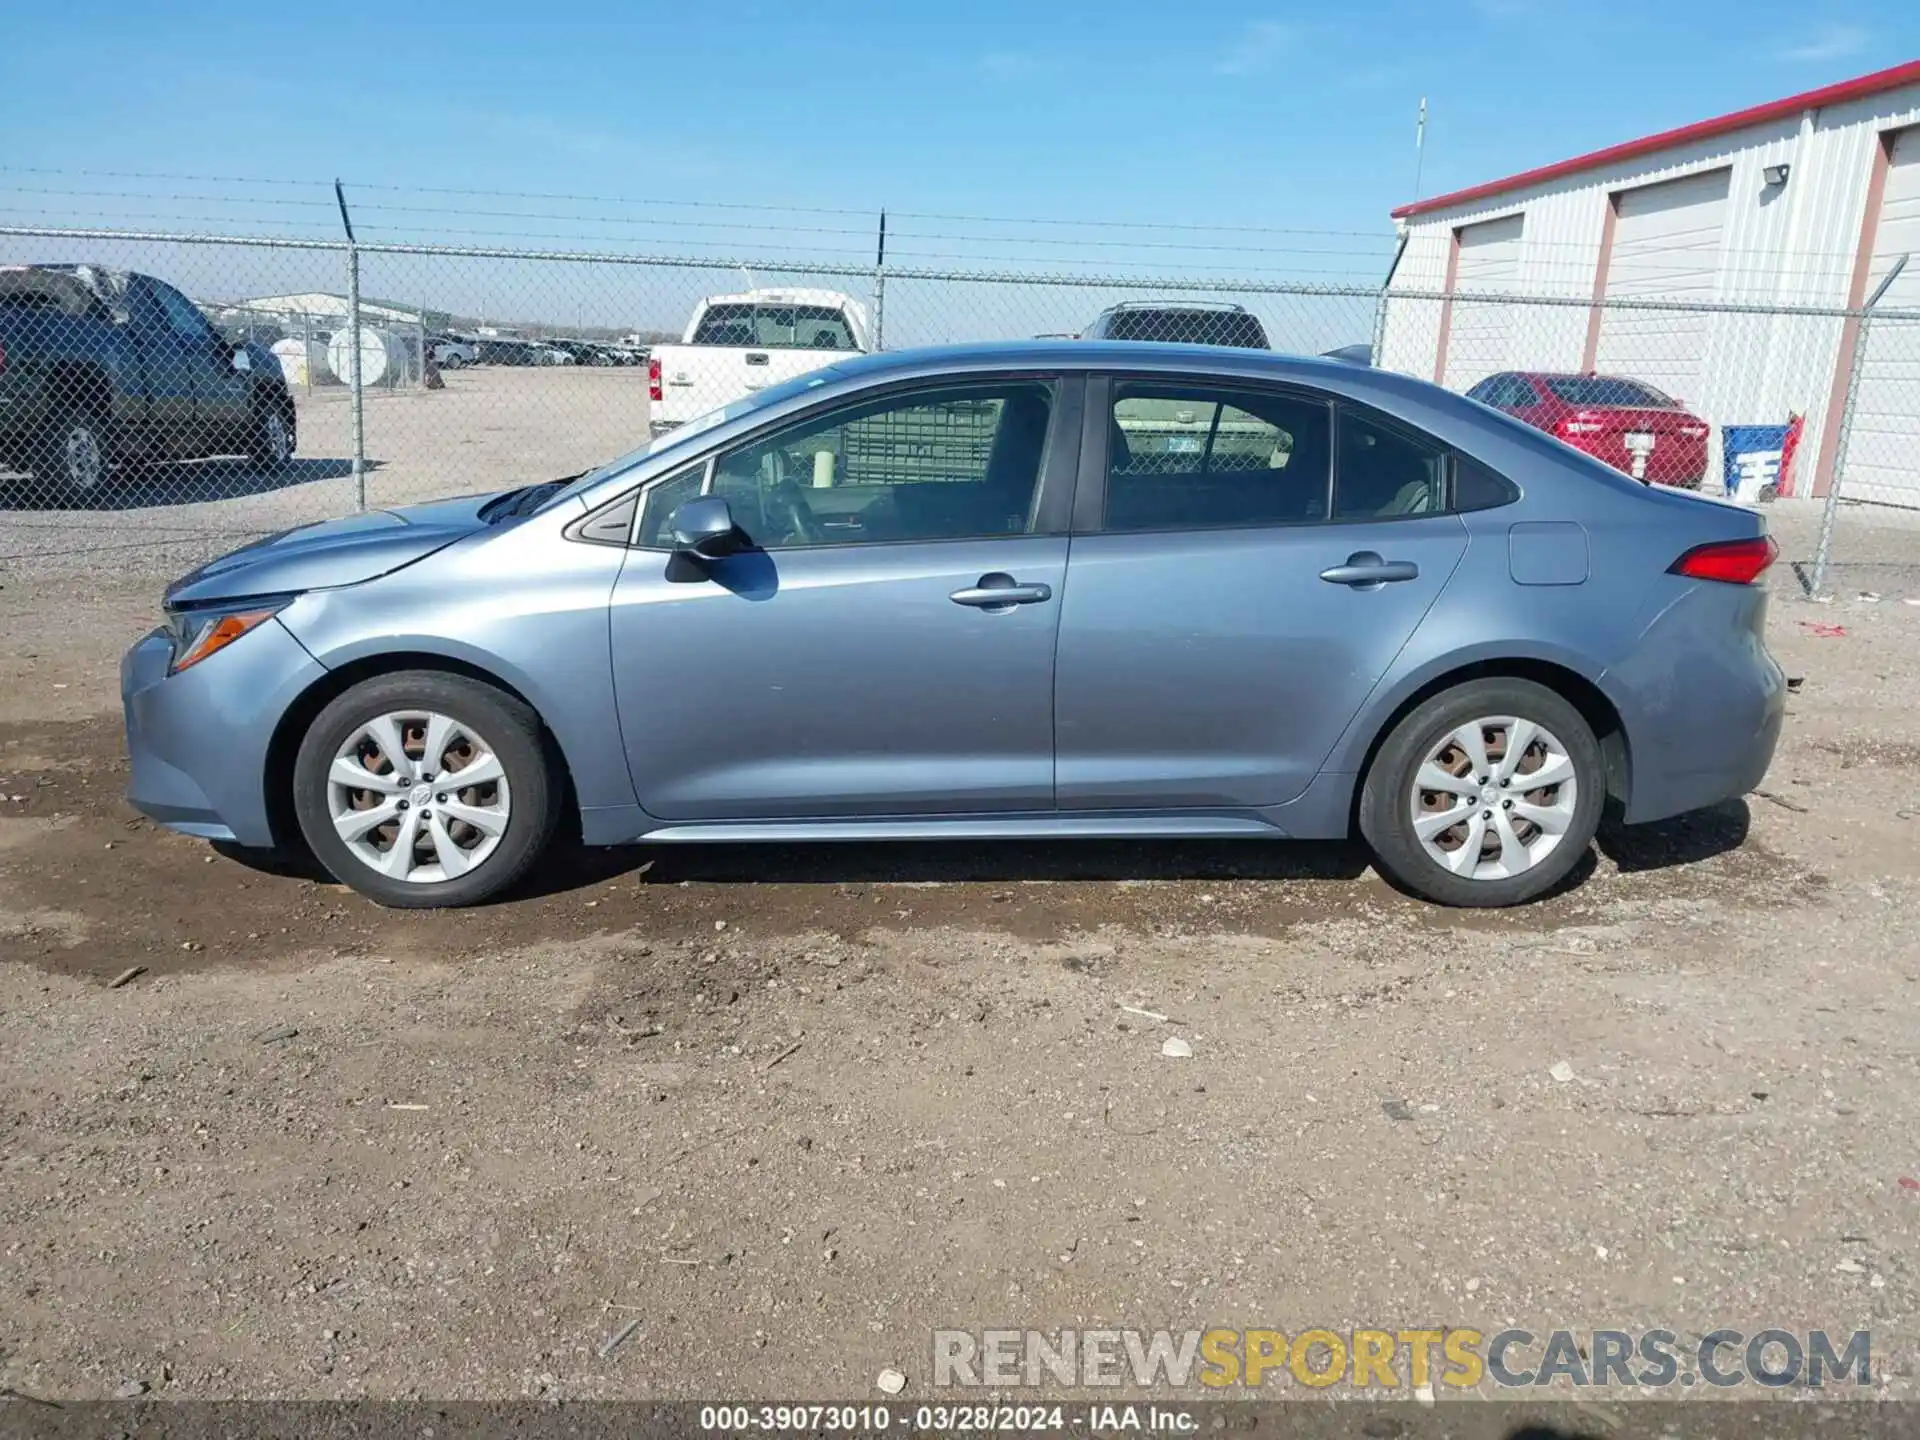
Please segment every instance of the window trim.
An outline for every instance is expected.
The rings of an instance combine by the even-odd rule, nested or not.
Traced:
[[[1080,457],[1084,445],[1086,376],[1082,372],[1022,369],[907,378],[821,401],[739,436],[642,483],[626,548],[652,554],[672,554],[673,546],[640,546],[638,539],[649,493],[699,465],[704,470],[700,495],[710,495],[718,465],[724,457],[837,410],[867,405],[896,395],[1036,382],[1052,386],[1053,398],[1036,490],[1032,529],[1022,534],[888,540],[856,539],[752,551],[772,555],[918,545],[1013,541],[1069,535]],[[625,501],[630,490],[601,503],[579,525]]]

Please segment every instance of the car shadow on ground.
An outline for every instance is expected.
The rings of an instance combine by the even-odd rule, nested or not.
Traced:
[[[1625,874],[1697,864],[1742,847],[1751,829],[1751,811],[1746,799],[1734,799],[1697,811],[1643,825],[1625,826],[1613,821],[1603,825],[1597,839],[1600,850]]]
[[[1124,881],[1354,881],[1371,868],[1369,852],[1357,841],[1244,840],[1132,840],[678,843],[605,847],[562,844],[523,882],[498,898],[500,904],[563,894],[638,873],[650,884],[787,885],[1018,883],[1024,881],[1109,884]],[[1739,800],[1642,827],[1602,826],[1597,848],[1625,874],[1685,866],[1737,849],[1747,837],[1751,816],[1745,801]],[[248,850],[216,842],[218,853],[260,872],[326,882],[332,879],[305,852]],[[1549,896],[1576,889],[1598,866],[1592,846]]]
[[[238,458],[119,467],[107,482],[85,497],[56,493],[29,474],[0,475],[0,505],[10,509],[100,512],[188,505],[278,492],[317,482],[340,479],[353,474],[350,459],[302,456],[271,472],[259,471]],[[371,474],[381,462],[368,460],[364,471]]]

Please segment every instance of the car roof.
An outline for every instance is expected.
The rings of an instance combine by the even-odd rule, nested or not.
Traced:
[[[1124,311],[1190,311],[1206,313],[1247,313],[1245,306],[1235,302],[1215,301],[1200,299],[1182,300],[1148,300],[1120,302],[1108,307],[1102,314],[1112,314]]]
[[[1316,385],[1349,384],[1361,369],[1348,363],[1321,357],[1232,347],[1156,341],[1118,341],[1098,339],[1035,339],[1031,340],[961,343],[873,353],[851,358],[829,367],[834,375],[871,381],[893,373],[905,378],[923,374],[1032,367],[1046,369],[1204,372],[1209,374],[1271,380],[1293,379]],[[1410,378],[1377,372],[1396,381]]]

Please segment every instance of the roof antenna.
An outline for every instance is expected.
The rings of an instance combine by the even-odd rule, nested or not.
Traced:
[[[1424,157],[1424,135],[1426,126],[1427,106],[1427,98],[1422,95],[1419,104],[1416,132],[1416,168],[1412,199],[1419,200],[1421,192],[1421,181]]]

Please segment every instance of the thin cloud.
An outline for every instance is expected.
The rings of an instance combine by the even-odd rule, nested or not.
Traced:
[[[1777,58],[1791,62],[1819,62],[1845,58],[1859,53],[1867,47],[1869,37],[1863,28],[1851,25],[1830,26],[1803,43],[1783,49],[1777,53]]]
[[[1253,22],[1248,24],[1234,43],[1214,66],[1217,74],[1243,76],[1259,74],[1270,70],[1281,54],[1287,49],[1293,35],[1288,27],[1276,22]]]

